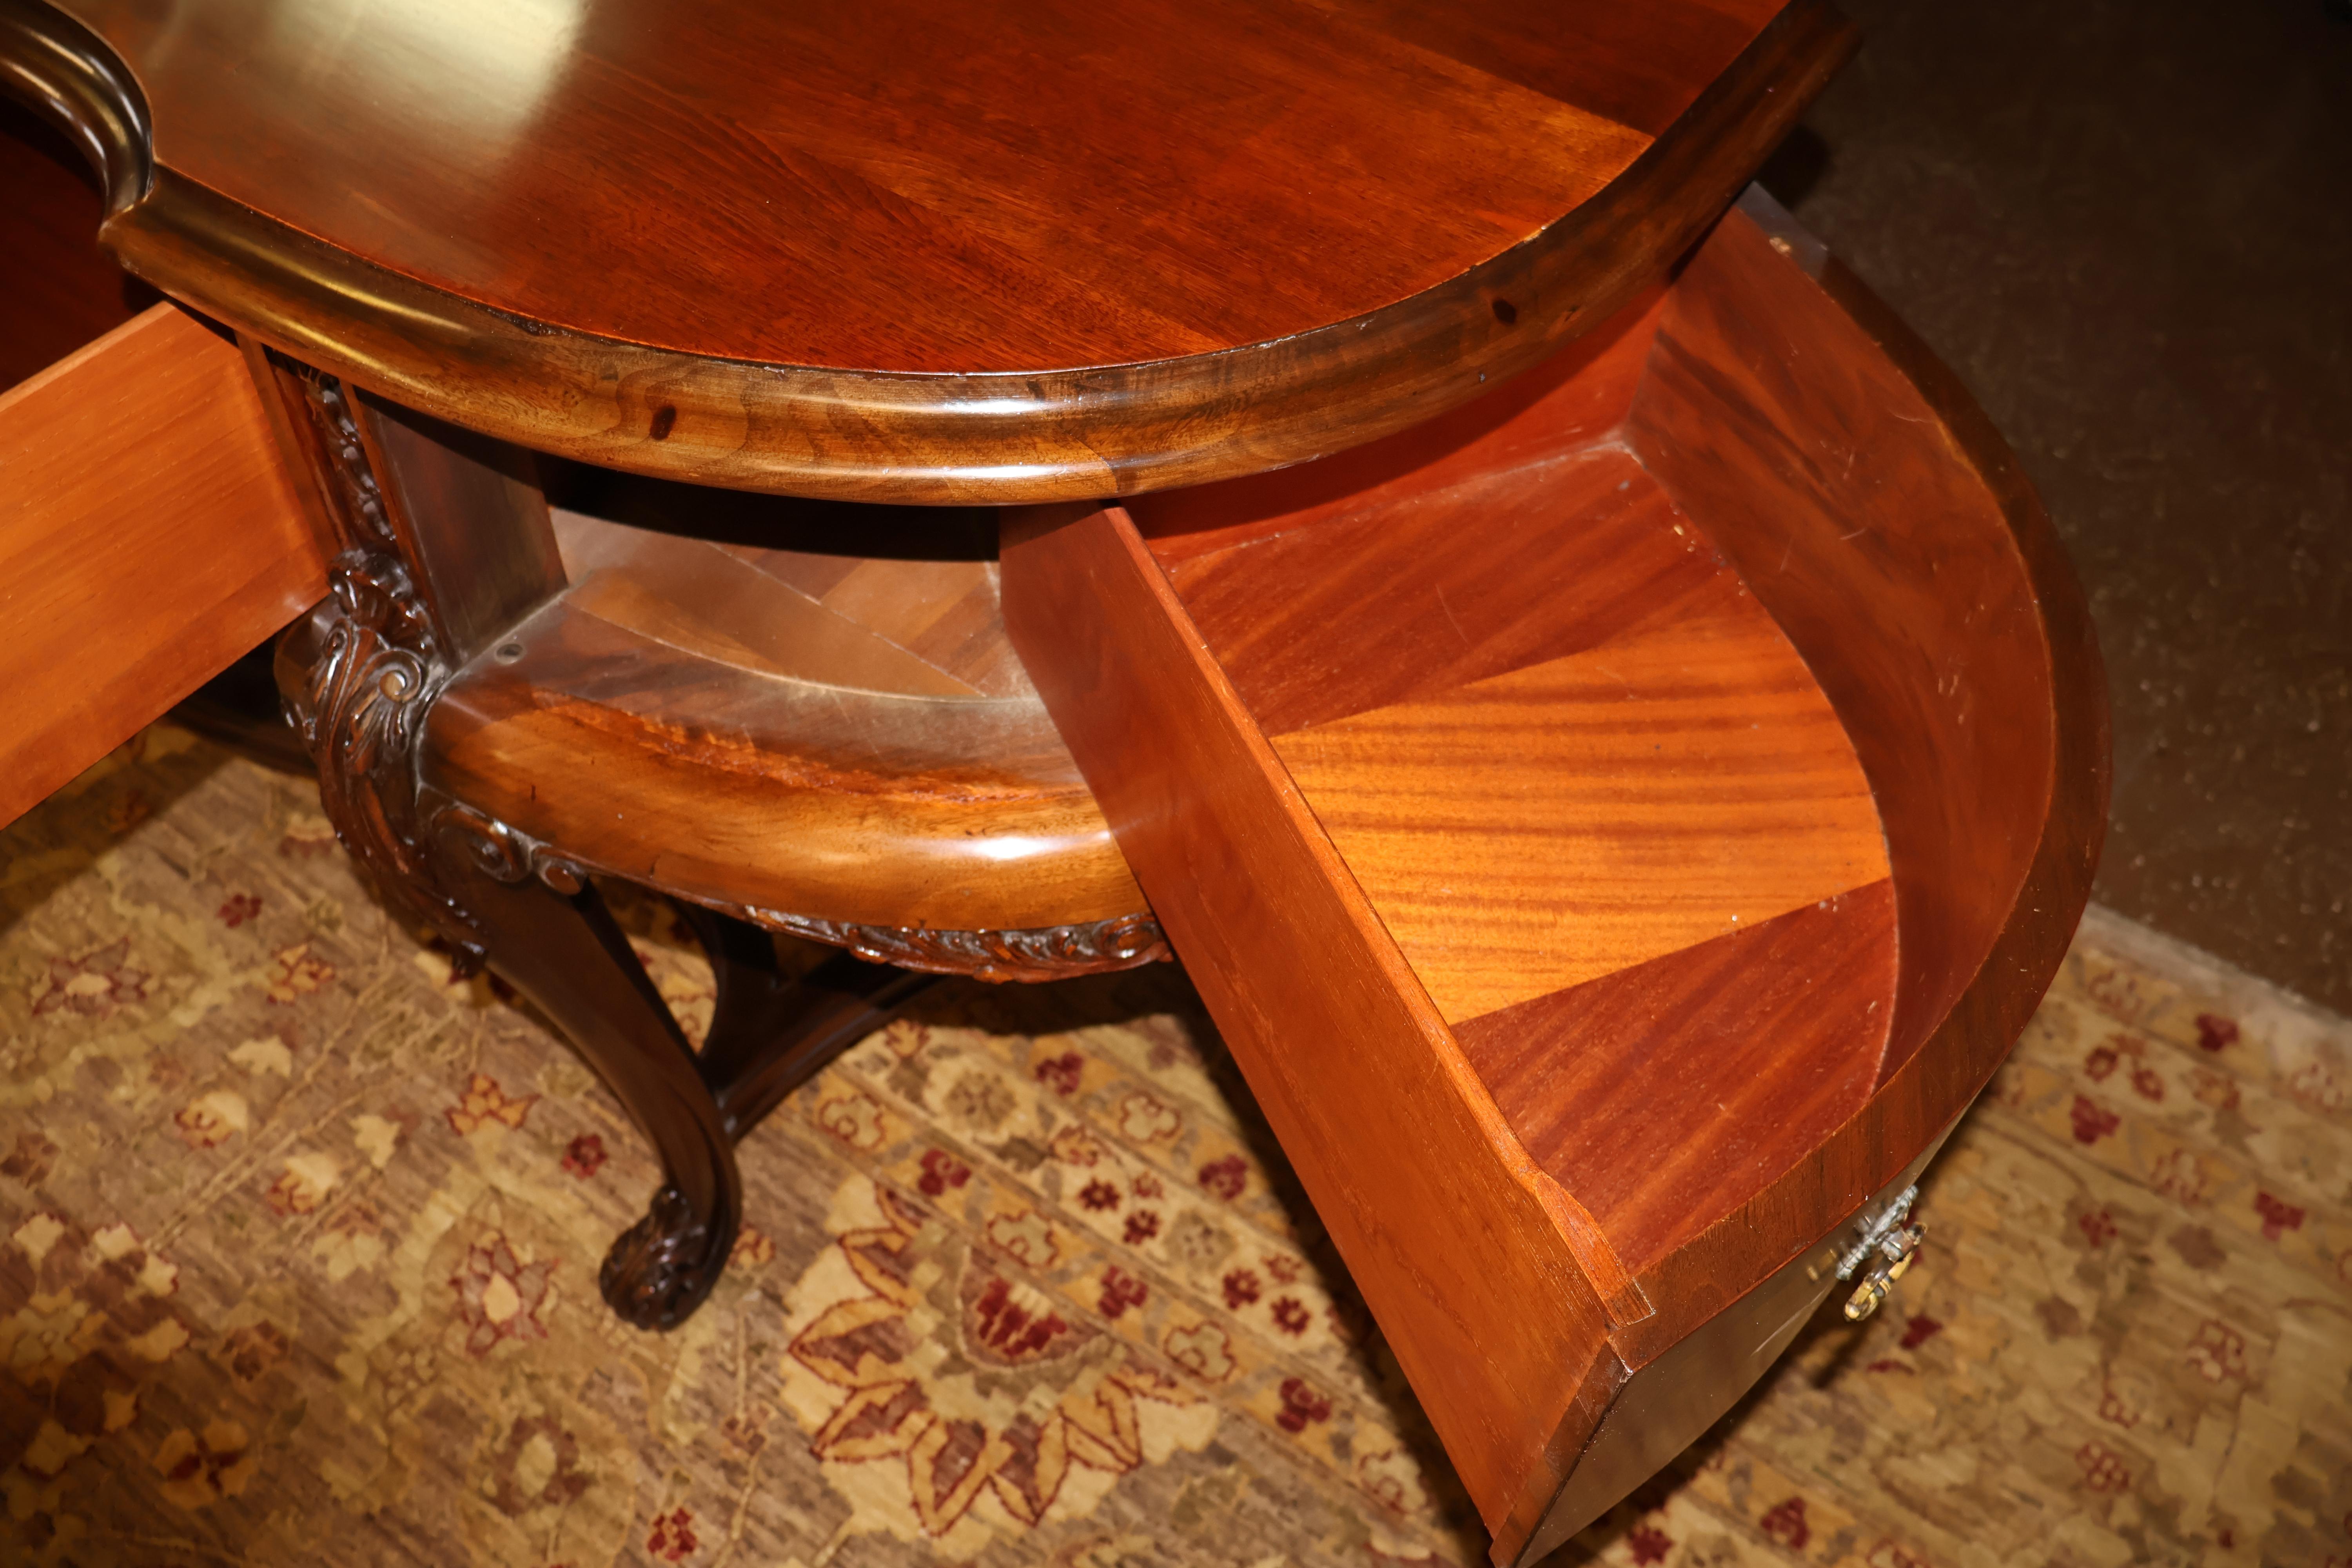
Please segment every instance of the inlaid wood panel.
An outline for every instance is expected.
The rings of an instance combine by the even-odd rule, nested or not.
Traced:
[[[1470,1018],[1600,977],[1885,878],[1886,854],[1870,790],[1838,718],[1770,615],[1615,436],[1663,318],[1656,301],[1641,301],[1545,380],[1465,408],[1435,429],[1349,454],[1320,482],[1291,473],[1138,503],[1152,551],[1220,665],[1448,1020]]]
[[[999,601],[995,515],[978,508],[889,508],[732,493],[551,463],[558,531],[570,574],[577,582],[594,567],[617,566],[641,588],[664,583],[675,636],[722,637],[747,666],[855,688],[920,695],[1034,696],[1003,631]],[[819,656],[819,649],[862,648],[863,664],[843,666]]]
[[[1268,537],[1170,563],[1171,578],[1266,733],[1286,734],[1588,648],[1672,613],[1682,601],[1708,591],[1719,570],[1687,531],[1677,537],[1671,503],[1629,456],[1606,447],[1528,468],[1486,472],[1392,504],[1371,503]],[[1550,520],[1572,513],[1578,527],[1547,527]]]
[[[1637,304],[1550,379],[1468,405],[1433,433],[1385,441],[1308,469],[1077,513],[1031,512],[1006,563],[1007,623],[1131,862],[1229,1037],[1281,1037],[1260,1098],[1297,1103],[1323,1168],[1316,1201],[1404,1216],[1429,1187],[1534,1168],[1559,1188],[1554,1233],[1609,1319],[1600,1376],[1569,1336],[1555,1367],[1501,1395],[1512,1418],[1559,1410],[1551,1438],[1498,1463],[1486,1380],[1523,1313],[1414,1275],[1402,1237],[1360,1222],[1332,1228],[1381,1320],[1423,1323],[1432,1291],[1455,1309],[1458,1338],[1423,1337],[1409,1372],[1495,1531],[1497,1563],[1540,1557],[1721,1413],[1824,1284],[1818,1244],[1912,1176],[2013,1038],[2085,898],[2104,776],[2105,734],[2086,618],[2037,507],[1966,396],[1853,285],[1732,215],[1656,300]],[[1356,1091],[1400,1039],[1362,991],[1385,984],[1407,1013],[1451,1094],[1509,1137],[1439,1148],[1396,1136]],[[1595,1387],[1611,1405],[1607,1461],[1580,1471]],[[1302,922],[1351,953],[1391,952],[1405,970],[1325,961]]]
[[[1873,1085],[1893,1013],[1896,928],[1893,885],[1884,879],[1775,917],[1481,1016],[1454,1020],[1455,1035],[1528,1151],[1571,1186],[1617,1241],[1629,1269],[1643,1270],[1777,1173],[1788,1146],[1809,1147],[1825,1138],[1861,1106]]]
[[[572,608],[674,647],[734,667],[823,684],[914,696],[977,696],[977,689],[743,559],[745,554],[702,541],[646,531],[559,510],[554,519],[565,567],[574,584],[568,599]]]
[[[1446,1019],[1455,1023],[1606,975],[1886,878],[1885,848],[1869,789],[1837,718],[1780,631],[1726,573],[1684,618],[1607,640],[1590,650],[1276,738],[1274,747]]]

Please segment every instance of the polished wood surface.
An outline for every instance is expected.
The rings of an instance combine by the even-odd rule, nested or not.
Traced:
[[[1570,455],[1533,443],[1517,466],[1494,449],[1534,434],[1516,426],[1452,455],[1477,476],[1431,492],[1371,493],[1340,516],[1318,507],[1310,525],[1205,553],[1189,548],[1169,573],[1193,619],[1449,1023],[1461,1023],[1830,899],[1886,876],[1884,845],[1869,789],[1839,722],[1784,636],[1636,462],[1611,447]]]
[[[1500,1531],[1521,1497],[1557,1489],[1570,1457],[1549,1451],[1559,1430],[1589,1431],[1614,1388],[1603,1342],[1610,1321],[1645,1310],[1587,1215],[1520,1151],[1407,961],[1258,729],[1125,512],[1113,509],[1035,511],[1009,527],[1004,552],[1010,629],[1154,900],[1154,908],[1424,1406],[1489,1528]]]
[[[1548,92],[1393,35],[1383,18],[1345,7],[1024,0],[1020,4],[748,6],[724,0],[502,7],[493,17],[425,0],[383,5],[178,4],[166,26],[136,4],[69,0],[66,8],[115,47],[145,88],[157,163],[380,268],[551,327],[698,356],[928,374],[1117,365],[1245,346],[1352,318],[1426,290],[1530,237],[1621,174],[1655,137],[1580,107],[1573,79]],[[1706,23],[1677,59],[1667,123],[1748,44],[1780,0],[1665,0],[1646,35]],[[1463,19],[1469,47],[1507,50],[1505,8],[1478,5]],[[1581,41],[1573,8],[1543,29],[1572,51]]]
[[[1833,298],[1800,263],[1801,247],[1743,212],[1727,217],[1662,293],[1637,300],[1556,365],[1427,427],[1309,468],[1067,518],[1041,511],[1007,563],[1007,620],[1141,881],[1230,1037],[1286,1019],[1277,1067],[1235,1048],[1263,1102],[1319,1095],[1319,1206],[1402,1205],[1463,1177],[1445,1159],[1539,1171],[1594,1232],[1521,1238],[1584,1272],[1570,1294],[1611,1302],[1601,1360],[1563,1338],[1550,1370],[1517,1369],[1520,1418],[1562,1417],[1547,1439],[1463,1468],[1506,1563],[1540,1555],[1617,1496],[1578,1467],[1597,1389],[1621,1412],[1592,1476],[1639,1479],[1641,1456],[1694,1437],[1763,1365],[1729,1308],[1765,1285],[1801,1310],[1828,1286],[1786,1272],[1922,1158],[1991,1073],[2049,977],[2086,895],[2105,790],[2104,704],[2082,605],[2030,494],[1966,397],[1849,286]],[[1296,1020],[1361,1003],[1297,952],[1347,928],[1273,937],[1277,921],[1327,920],[1316,900],[1362,900],[1408,965],[1394,1005],[1429,1005],[1431,1061],[1462,1066],[1507,1137],[1401,1162],[1392,1136],[1330,1088],[1359,1076],[1358,1028],[1301,1029]],[[1223,798],[1250,789],[1310,823],[1327,889],[1261,900],[1271,857],[1203,854]],[[1493,1410],[1447,1407],[1490,1368],[1486,1324],[1465,1292],[1456,1360],[1404,1363],[1447,1445],[1494,1442]],[[1192,713],[1148,668],[1172,638],[1231,698],[1215,710],[1251,766],[1235,770],[1183,723],[1188,748],[1155,748],[1144,714]],[[1415,1289],[1362,1233],[1334,1230],[1384,1325]],[[1079,625],[1116,561],[1148,563],[1112,615]]]
[[[384,518],[404,555],[422,574],[421,589],[446,658],[460,664],[483,653],[516,622],[562,589],[566,582],[548,508],[530,455],[362,395],[350,407],[352,424],[382,489]]]
[[[2020,545],[2000,524],[2006,488],[2021,485],[2010,464],[1974,486],[1950,483],[1951,460],[1922,438],[1944,422],[1903,367],[1883,354],[1840,356],[1838,381],[1797,371],[1814,334],[1845,327],[1837,306],[1818,289],[1793,293],[1781,285],[1790,265],[1748,225],[1696,254],[1661,327],[1643,383],[1626,416],[1626,438],[1666,489],[1699,517],[1800,647],[1849,724],[1883,804],[1905,938],[1899,996],[1885,1070],[1898,1068],[1938,1026],[2013,908],[2037,845],[2021,827],[2052,795],[2058,723],[2049,701],[2021,707],[2014,695],[2047,687],[2049,658],[2038,585],[2021,570]]]
[[[279,348],[434,416],[567,457],[711,483],[873,500],[1031,500],[1136,492],[1291,463],[1421,421],[1541,358],[1654,276],[1720,208],[1853,45],[1822,0],[1462,7],[1438,24],[1384,5],[1177,7],[1158,1],[817,13],[700,3],[652,15],[636,0],[482,13],[424,3],[267,10],[255,0],[184,0],[163,12],[119,0],[0,3],[0,81],[73,125],[109,170],[108,243],[141,275]]]
[[[423,764],[426,781],[592,866],[709,902],[853,924],[963,931],[1047,928],[1142,916],[1146,903],[1003,630],[992,521],[984,514],[931,513],[907,519],[907,531],[927,552],[869,558],[826,550],[832,507],[744,497],[729,508],[677,487],[572,476],[576,503],[637,521],[559,508],[553,519],[568,586],[546,609],[518,622],[457,674],[430,718]],[[735,542],[757,535],[814,548]]]
[[[215,329],[173,305],[158,305],[0,396],[0,822],[10,821],[274,632],[326,591],[326,550],[294,492],[242,353]]]
[[[125,276],[96,241],[105,209],[93,178],[79,152],[58,131],[18,105],[0,97],[0,391],[20,383],[156,302],[152,289]]]

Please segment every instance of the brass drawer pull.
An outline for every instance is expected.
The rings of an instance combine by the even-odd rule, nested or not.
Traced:
[[[1891,1284],[1907,1269],[1925,1236],[1925,1226],[1907,1223],[1917,1191],[1916,1184],[1903,1192],[1869,1227],[1862,1239],[1841,1258],[1836,1277],[1843,1281],[1862,1273],[1862,1280],[1843,1308],[1848,1321],[1862,1321],[1874,1313],[1885,1299]]]

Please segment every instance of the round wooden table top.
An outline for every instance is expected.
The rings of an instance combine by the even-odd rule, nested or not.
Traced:
[[[113,213],[104,236],[126,264],[178,298],[288,352],[454,422],[600,464],[737,487],[885,500],[1082,499],[1221,478],[1309,458],[1432,416],[1591,324],[1691,242],[1845,53],[1850,33],[1820,0],[1471,0],[1437,7],[1385,0],[1177,5],[1171,0],[872,0],[856,6],[754,5],[740,0],[0,0],[0,84],[46,104],[104,164]]]

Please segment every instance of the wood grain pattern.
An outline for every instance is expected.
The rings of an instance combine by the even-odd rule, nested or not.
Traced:
[[[1769,1359],[1740,1337],[1822,1286],[1788,1271],[1927,1154],[2015,1038],[2086,897],[2105,783],[2104,710],[2082,602],[2014,466],[1958,388],[1831,268],[1817,281],[1744,215],[1730,216],[1655,302],[1635,308],[1559,381],[1459,410],[1443,438],[1403,437],[1312,469],[1139,503],[1156,571],[1109,626],[1071,627],[1089,601],[1066,584],[1035,608],[1008,567],[1009,622],[1040,617],[1031,666],[1155,900],[1192,908],[1170,931],[1229,1031],[1321,1005],[1322,971],[1271,931],[1257,893],[1300,921],[1318,913],[1254,840],[1245,858],[1196,847],[1242,780],[1188,727],[1161,752],[1139,715],[1198,712],[1139,664],[1154,612],[1186,657],[1213,656],[1228,721],[1288,767],[1250,760],[1286,809],[1307,806],[1342,863],[1323,874],[1377,910],[1414,966],[1408,998],[1454,984],[1444,965],[1537,900],[1463,898],[1559,874],[1485,824],[1561,787],[1554,769],[1511,770],[1531,750],[1641,745],[1643,703],[1592,704],[1583,731],[1535,723],[1485,750],[1465,735],[1525,719],[1520,694],[1559,703],[1568,673],[1653,645],[1682,679],[1727,627],[1748,634],[1739,662],[1752,679],[1775,669],[1806,700],[1774,707],[1717,681],[1717,712],[1753,723],[1751,784],[1802,754],[1808,719],[1838,733],[1843,799],[1885,819],[1849,824],[1855,881],[1828,882],[1740,932],[1693,931],[1687,942],[1455,1021],[1458,1047],[1520,1150],[1579,1199],[1645,1311],[1613,1315],[1608,1452],[1581,1480],[1577,1454],[1594,1426],[1559,1426],[1529,1473],[1568,1478],[1557,1490],[1495,1489],[1495,1471],[1464,1468],[1507,1563],[1546,1552],[1717,1415]],[[1736,749],[1696,744],[1659,775],[1694,790],[1743,782]],[[1337,1187],[1393,1185],[1392,1145],[1371,1136],[1333,1157]],[[1450,1375],[1407,1363],[1433,1412],[1456,1394]],[[1671,902],[1675,877],[1646,869],[1624,891]],[[1640,559],[1679,528],[1688,562]],[[1608,542],[1592,570],[1562,535]],[[1396,1305],[1376,1282],[1367,1293],[1384,1322]],[[1101,552],[1076,577],[1102,592]],[[1562,822],[1608,821],[1585,799]]]
[[[1691,105],[1694,83],[1708,79],[1739,49],[1750,31],[1773,13],[1771,0],[1630,7],[1605,0],[1567,0],[1560,5],[1525,0],[1480,7],[1429,7],[1401,0],[1350,0],[1346,8],[1358,16],[1375,17],[1394,36],[1550,97],[1583,104],[1623,125],[1657,135]]]
[[[1448,1022],[1470,1019],[1753,926],[1886,877],[1885,846],[1869,789],[1835,716],[1779,631],[1728,584],[1673,626],[1277,738],[1274,747]]]
[[[1391,38],[1375,21],[1318,7],[1043,0],[946,8],[896,0],[854,10],[751,7],[712,0],[602,12],[583,27],[523,12],[495,29],[377,7],[299,13],[257,27],[260,7],[215,0],[184,14],[168,57],[142,38],[133,6],[75,0],[69,8],[133,63],[147,90],[159,163],[383,268],[550,326],[697,356],[934,375],[1137,363],[1245,346],[1353,317],[1429,289],[1528,237],[1622,172],[1653,138],[1559,99]],[[1690,97],[1731,62],[1757,29],[1730,21],[1704,58],[1684,60]],[[262,110],[253,84],[297,97]],[[1213,247],[1201,230],[1210,210],[1227,220]],[[567,266],[551,266],[545,234],[560,234]],[[257,142],[284,150],[282,164],[256,158]]]
[[[0,77],[73,123],[110,167],[107,241],[133,270],[280,349],[425,412],[540,449],[605,465],[740,488],[920,502],[1078,498],[1196,483],[1314,457],[1440,415],[1600,321],[1687,244],[1791,122],[1853,41],[1824,4],[1652,6],[1653,53],[1605,7],[1575,7],[1543,24],[1557,50],[1662,72],[1653,103],[1687,102],[1654,138],[1482,66],[1539,24],[1509,6],[1418,41],[1399,19],[1325,7],[992,6],[901,26],[887,10],[806,15],[698,4],[646,26],[608,10],[578,30],[415,28],[405,9],[253,18],[252,0],[190,5],[163,37],[119,0],[0,5]]]
[[[1744,215],[1695,257],[1669,310],[1628,419],[1628,438],[1668,490],[1700,520],[1803,652],[1853,731],[1864,764],[1884,797],[1906,941],[1889,1071],[1916,1050],[1947,1013],[2012,909],[2037,841],[2019,826],[2038,820],[2052,797],[2057,720],[2048,700],[2020,703],[2016,694],[2047,692],[2049,658],[2037,595],[2001,515],[2001,496],[1922,438],[1945,423],[1900,367],[1870,347],[1821,289],[1789,287],[1790,264]],[[1817,374],[1804,358],[1835,352],[1839,375]]]
[[[1719,574],[1709,553],[1672,533],[1673,508],[1657,486],[1622,452],[1605,447],[1485,473],[1391,500],[1370,495],[1335,515],[1318,508],[1276,536],[1188,555],[1171,564],[1171,579],[1268,734],[1287,734],[1545,661],[1576,655],[1674,616],[1680,603],[1710,591]],[[1577,515],[1578,528],[1545,527],[1547,515]]]
[[[1813,1148],[1862,1106],[1874,1084],[1892,1013],[1896,934],[1892,883],[1884,879],[1496,1012],[1455,1022],[1456,1036],[1529,1152],[1572,1188],[1617,1242],[1629,1268],[1638,1273],[1696,1235],[1710,1219],[1761,1190],[1794,1150]]]
[[[1525,1157],[1375,912],[1253,723],[1125,513],[1108,510],[1028,514],[1008,527],[1004,563],[1008,627],[1052,708],[1242,1068],[1491,1528],[1502,1526],[1522,1494],[1551,1495],[1574,1454],[1555,1440],[1565,1430],[1580,1445],[1619,1375],[1598,1344],[1611,1321],[1644,1310],[1587,1215]]]
[[[1620,174],[1655,138],[1579,106],[1577,92],[1606,91],[1607,68],[1536,88],[1458,59],[1496,20],[1474,5],[1452,39],[1402,40],[1373,8],[1033,0],[946,9],[898,0],[851,10],[749,7],[716,0],[604,9],[581,26],[555,7],[469,27],[454,13],[371,7],[276,13],[236,0],[186,6],[163,44],[129,4],[73,0],[66,7],[129,61],[145,89],[158,163],[383,269],[550,327],[702,357],[930,375],[1132,363],[1244,347],[1356,317],[1433,288],[1533,236]],[[1780,6],[1753,0],[1728,16],[1675,0],[1619,51],[1669,77],[1682,108],[1722,73]],[[1555,15],[1539,30],[1558,52],[1576,53],[1607,16],[1590,5]],[[1654,41],[1698,18],[1713,25],[1661,51]]]
[[[325,552],[292,488],[243,356],[236,344],[177,306],[156,306],[0,397],[0,822],[11,820],[284,625],[326,590]]]
[[[694,899],[852,924],[960,931],[1047,928],[1139,915],[1147,905],[1034,690],[985,693],[835,608],[866,596],[894,610],[877,618],[899,630],[981,591],[980,624],[958,647],[998,645],[978,662],[999,667],[1004,637],[992,579],[978,563],[851,560],[825,600],[812,598],[720,546],[562,511],[558,532],[578,581],[457,675],[432,712],[424,764],[428,782],[593,866]],[[944,583],[966,590],[944,605],[924,595]],[[910,588],[897,596],[874,587],[902,572]]]

